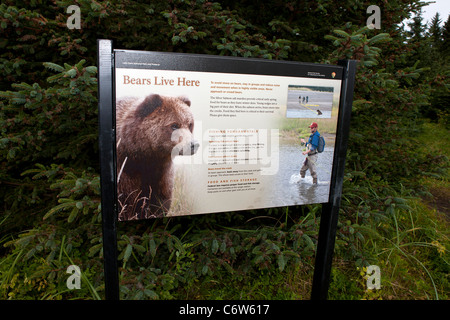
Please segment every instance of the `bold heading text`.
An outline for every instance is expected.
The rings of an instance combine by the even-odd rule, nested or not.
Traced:
[[[123,75],[123,84],[128,85],[128,84],[135,85],[143,85],[166,86],[172,86],[195,87],[200,87],[200,80],[187,79],[184,77],[179,77],[176,79],[165,79],[164,77],[160,77],[156,76],[152,78],[139,78],[131,77],[128,75]]]

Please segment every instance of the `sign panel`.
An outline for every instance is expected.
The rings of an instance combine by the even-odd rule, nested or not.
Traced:
[[[339,108],[343,67],[338,66],[184,54],[114,50],[115,64],[116,177],[119,221],[209,213],[328,202]],[[326,143],[324,149],[318,152],[319,133]]]

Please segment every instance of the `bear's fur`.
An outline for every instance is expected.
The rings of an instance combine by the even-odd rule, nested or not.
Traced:
[[[191,155],[195,153],[199,145],[193,138],[194,119],[190,107],[191,103],[186,97],[170,97],[151,94],[143,99],[135,98],[125,98],[116,102],[116,110],[117,177],[119,208],[119,220],[138,219],[163,216],[170,208],[172,199],[174,172],[172,158],[178,155]]]

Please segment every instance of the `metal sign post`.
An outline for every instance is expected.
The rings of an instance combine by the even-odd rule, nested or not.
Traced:
[[[323,300],[327,299],[336,233],[342,190],[344,176],[345,162],[349,132],[351,114],[356,70],[356,60],[341,60],[338,64],[344,67],[343,81],[341,89],[340,105],[337,128],[331,184],[329,202],[322,205],[322,211],[320,224],[318,244],[316,254],[311,299],[316,300]]]
[[[113,73],[114,69],[113,62],[113,49],[111,40],[98,40],[98,86],[99,130],[99,147],[101,170],[101,188],[103,239],[104,273],[105,279],[105,291],[107,300],[119,300],[119,294],[118,265],[117,258],[117,220],[115,195],[116,191],[114,152],[115,148],[115,134],[114,130],[115,126],[113,100]]]

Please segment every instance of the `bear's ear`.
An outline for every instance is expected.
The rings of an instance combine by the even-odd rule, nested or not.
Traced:
[[[190,108],[191,104],[191,101],[185,96],[181,96],[177,98],[179,99],[189,106]]]
[[[141,104],[137,106],[136,111],[136,115],[137,117],[142,119],[148,116],[149,115],[159,107],[161,106],[163,102],[161,97],[159,95],[155,94],[151,94],[145,98]]]

